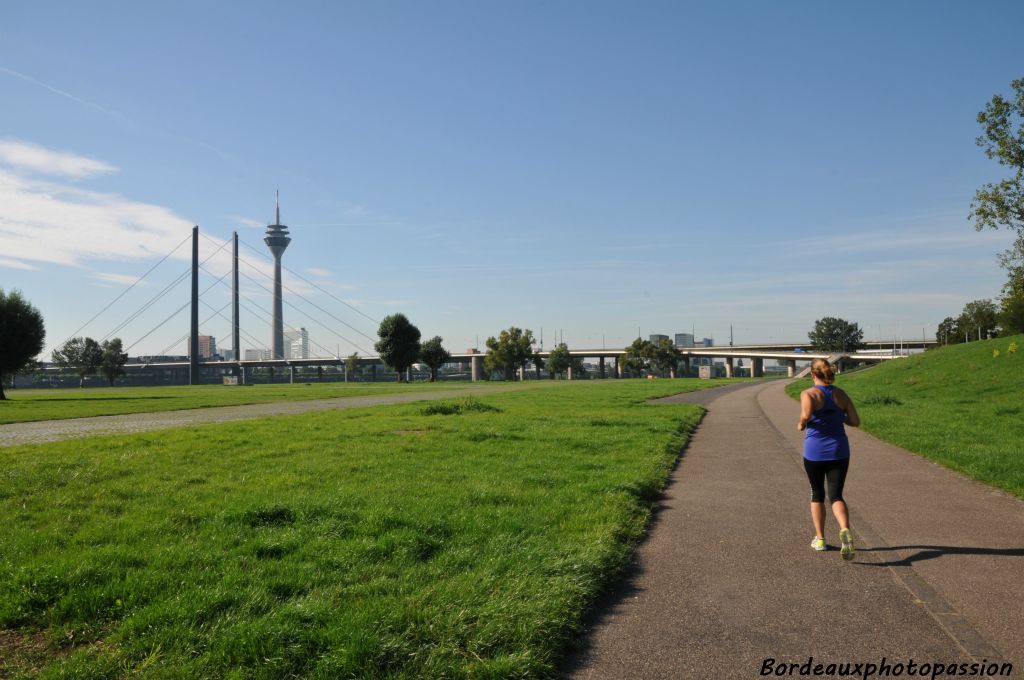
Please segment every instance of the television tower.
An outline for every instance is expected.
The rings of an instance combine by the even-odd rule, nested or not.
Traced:
[[[283,334],[281,263],[281,258],[291,240],[289,236],[288,227],[280,223],[279,191],[277,194],[275,223],[267,226],[264,240],[274,258],[274,285],[272,359],[285,359],[283,347],[284,341]]]

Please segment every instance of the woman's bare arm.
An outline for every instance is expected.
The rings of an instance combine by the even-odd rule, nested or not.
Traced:
[[[797,429],[798,431],[802,431],[806,428],[807,422],[811,419],[813,411],[813,402],[809,391],[806,390],[801,393],[801,411]]]
[[[859,415],[850,397],[843,391],[837,388],[836,392],[840,399],[839,405],[846,411],[846,424],[847,424],[853,427],[859,427],[861,423]]]

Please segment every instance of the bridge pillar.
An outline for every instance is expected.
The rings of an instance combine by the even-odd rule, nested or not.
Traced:
[[[763,358],[751,358],[751,377],[763,377]]]
[[[732,357],[727,357],[725,361],[725,378],[729,379],[733,378],[734,374],[734,361]]]
[[[615,367],[616,377],[620,379],[623,377],[623,368],[622,364],[621,357],[615,357]]]
[[[240,384],[244,385],[246,384],[246,370],[244,366],[239,365]]]
[[[567,380],[571,381],[573,378],[572,366],[571,363],[570,364],[567,368]]]
[[[475,355],[470,358],[471,370],[471,380],[474,382],[481,380],[482,367],[483,356]]]
[[[599,357],[599,375],[602,379],[606,378],[606,372],[605,357]]]
[[[787,368],[787,376],[790,378],[794,378],[796,371],[796,360],[787,360],[786,364]]]
[[[294,384],[295,374],[295,366],[293,366],[295,365],[289,366],[289,380],[290,384]]]

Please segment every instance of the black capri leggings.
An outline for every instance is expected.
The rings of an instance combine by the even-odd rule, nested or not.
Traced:
[[[811,487],[812,493],[811,502],[825,502],[825,484],[826,478],[828,483],[828,495],[831,502],[843,499],[843,489],[849,465],[849,458],[831,461],[813,461],[803,458],[804,465]]]

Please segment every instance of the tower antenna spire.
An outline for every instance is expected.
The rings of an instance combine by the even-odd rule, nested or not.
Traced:
[[[275,224],[280,225],[280,217],[279,194],[279,190],[276,190],[276,213]]]

